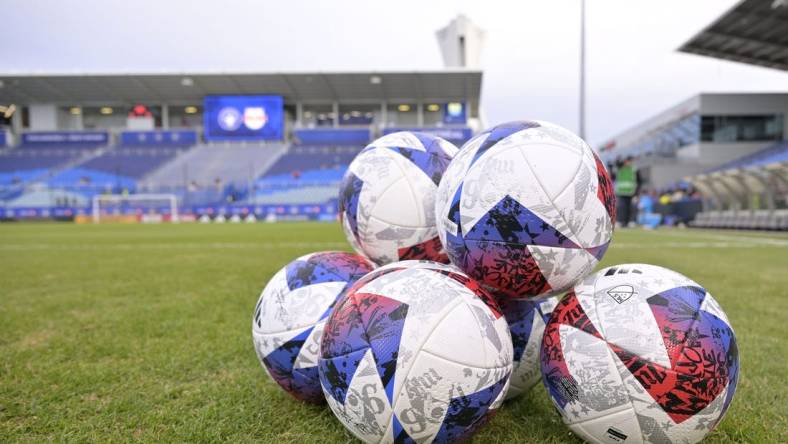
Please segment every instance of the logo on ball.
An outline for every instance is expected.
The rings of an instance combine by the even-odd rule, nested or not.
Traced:
[[[616,302],[620,304],[624,302],[634,295],[636,290],[630,285],[620,285],[607,291],[607,294],[613,298]]]

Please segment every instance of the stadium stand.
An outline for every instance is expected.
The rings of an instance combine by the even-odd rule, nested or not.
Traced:
[[[711,173],[739,168],[751,168],[763,165],[788,161],[788,141],[778,143],[764,149],[723,164],[708,171],[705,173]]]
[[[70,163],[90,156],[98,148],[91,146],[48,147],[22,146],[16,149],[6,151],[0,154],[0,185],[12,185],[27,182],[47,175],[58,168]]]
[[[226,184],[246,185],[267,170],[286,150],[286,145],[276,143],[243,145],[227,143],[225,144],[201,144],[180,156],[163,165],[142,180],[144,187],[169,187],[173,188],[190,186],[199,188],[216,185],[216,178]]]
[[[179,149],[154,147],[134,148],[119,147],[105,152],[101,155],[87,161],[72,169],[63,172],[53,179],[52,183],[68,185],[81,181],[99,184],[109,178],[117,178],[134,185],[136,180],[155,169],[175,156],[179,151]]]
[[[6,208],[30,208],[53,207],[85,207],[89,204],[89,200],[84,194],[63,190],[45,188],[43,189],[33,190],[13,198],[6,203]]]
[[[698,213],[690,225],[695,227],[737,229],[780,230],[788,230],[788,209],[786,209],[786,192],[788,192],[788,142],[780,142],[757,152],[739,158],[687,179],[702,192],[707,202],[707,206],[715,208]]]
[[[254,193],[247,199],[247,203],[259,205],[264,204],[317,204],[327,202],[337,197],[337,186],[349,164],[361,148],[357,146],[348,146],[292,145],[255,183]]]

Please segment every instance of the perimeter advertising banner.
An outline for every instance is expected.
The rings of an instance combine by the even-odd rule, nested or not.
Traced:
[[[284,102],[282,96],[260,95],[253,96],[207,96],[204,100],[204,136],[206,141],[217,140],[229,141],[236,140],[282,140],[284,128]]]

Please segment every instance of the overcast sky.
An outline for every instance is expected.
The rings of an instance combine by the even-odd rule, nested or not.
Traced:
[[[456,1],[440,0],[325,0],[249,1],[141,0],[0,0],[0,15],[5,36],[0,42],[0,73],[59,72],[106,73],[131,72],[361,70],[431,70],[443,67],[434,32],[462,12],[488,32],[481,63],[485,72],[481,103],[488,124],[523,118],[540,118],[577,130],[579,0]],[[672,105],[699,92],[740,91],[788,91],[788,73],[675,52],[676,48],[733,5],[737,0],[587,0],[588,140],[595,145]]]

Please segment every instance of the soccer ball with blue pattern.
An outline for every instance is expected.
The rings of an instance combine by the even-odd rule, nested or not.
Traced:
[[[453,266],[426,261],[403,261],[384,266],[363,277],[341,299],[326,323],[321,346],[319,364],[320,379],[328,404],[337,417],[355,435],[367,443],[459,442],[470,437],[502,402],[506,393],[512,368],[512,344],[506,322],[492,297],[475,282]]]
[[[674,271],[648,264],[625,264],[606,268],[583,280],[556,306],[544,332],[540,356],[543,383],[562,418],[573,432],[588,442],[605,443],[697,443],[719,424],[732,402],[738,382],[740,366],[736,337],[726,314],[708,291],[697,283]]]
[[[300,257],[277,272],[265,287],[256,305],[253,318],[252,333],[255,350],[263,367],[272,379],[291,395],[298,399],[311,402],[323,402],[323,397],[318,379],[317,361],[320,341],[325,321],[339,296],[361,277],[373,269],[373,264],[361,256],[344,252],[319,252]]]
[[[592,271],[607,249],[613,233],[615,198],[607,171],[594,151],[581,139],[566,129],[541,121],[519,121],[496,126],[479,134],[465,144],[450,164],[439,187],[435,209],[439,235],[452,262],[470,276],[507,297],[540,297],[564,292]]]
[[[542,300],[535,300],[528,298],[498,298],[502,312],[508,323],[513,343],[513,369],[507,399],[514,398],[528,391],[540,381],[541,377],[539,354],[545,326],[549,320],[553,309],[559,301],[553,297]]]
[[[449,141],[426,134],[411,132],[396,132],[377,139],[359,153],[349,166],[340,187],[339,204],[341,223],[347,238],[356,251],[380,265],[405,259],[424,259],[442,262],[449,262],[438,237],[434,216],[434,205],[437,188],[445,170],[457,150]]]

